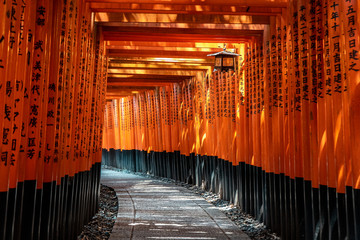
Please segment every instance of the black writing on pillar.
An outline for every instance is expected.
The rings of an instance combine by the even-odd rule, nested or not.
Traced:
[[[278,84],[277,99],[279,108],[283,108],[284,107],[283,102],[283,97],[282,78],[283,63],[282,58],[282,47],[283,49],[282,43],[282,39],[281,28],[279,25],[277,28],[277,35],[276,39],[277,45],[277,70],[278,78],[277,76]],[[258,59],[259,59],[258,55],[257,58]]]
[[[359,58],[358,55],[358,50],[359,46],[356,45],[356,41],[355,40],[356,36],[355,32],[357,31],[357,26],[355,23],[355,17],[357,12],[354,9],[352,4],[347,6],[346,17],[347,15],[347,26],[348,28],[347,33],[349,38],[348,42],[349,50],[349,71],[356,72],[360,70],[358,66],[357,66]],[[346,91],[346,89],[343,90]]]
[[[37,8],[37,13],[38,15],[36,20],[36,24],[39,26],[41,26],[41,27],[45,25],[45,15],[46,11],[44,7],[43,6],[39,6],[38,10]]]
[[[42,69],[41,64],[41,62],[39,61],[35,61],[35,64],[33,69],[35,70],[33,71],[39,70],[37,71],[41,72],[41,67]]]
[[[37,123],[37,118],[35,117],[31,117],[33,118],[30,118],[29,126],[31,127],[35,127],[36,129]]]
[[[293,33],[292,31],[293,36],[294,50],[293,49],[294,54],[295,66],[294,64],[295,72],[295,80],[296,78],[295,85],[295,91],[294,106],[296,111],[301,111],[301,85],[300,76],[299,65],[300,67],[299,60],[300,62],[299,55],[300,54],[299,47],[299,29],[298,12],[295,11],[293,14]],[[303,15],[302,15],[301,16],[302,21],[305,16]],[[304,34],[304,30],[302,33]]]
[[[12,145],[11,149],[12,151],[16,151],[16,145],[17,139],[12,139]]]
[[[41,76],[41,74],[37,72],[34,72],[32,75],[32,81],[35,82],[33,81],[38,82],[40,80]],[[41,66],[40,67],[41,69]]]
[[[38,114],[38,110],[39,106],[35,104],[34,104],[30,106],[31,110],[30,114],[33,115],[37,116]]]
[[[47,114],[47,117],[54,118],[55,116],[54,115],[54,111],[53,110],[49,110]]]
[[[51,156],[48,156],[48,155],[44,157],[44,161],[45,163],[49,163],[51,158]]]
[[[24,98],[29,98],[28,91],[26,87],[25,86],[24,93]]]
[[[18,128],[16,124],[14,124],[13,129],[13,135],[15,132]]]
[[[22,55],[22,52],[20,47],[22,44],[23,39],[24,41],[24,35],[23,37],[24,33],[25,19],[25,11],[26,5],[24,1],[24,0],[22,2],[21,9],[20,22],[20,26],[19,43],[19,49],[18,54],[21,55]]]
[[[8,119],[6,120],[11,121],[11,116],[10,118],[11,112],[11,106],[8,106],[6,103],[5,105],[5,115],[4,119]]]
[[[317,38],[316,33],[317,32],[316,23],[317,5],[315,1],[316,0],[311,0],[310,17],[311,15],[310,24],[310,48],[311,52],[310,67],[310,73],[312,81],[311,90],[311,102],[313,103],[317,103],[318,94],[317,91],[318,82],[316,55],[317,57],[316,50],[317,52],[316,46],[316,42]]]
[[[25,130],[25,124],[23,121],[21,129],[21,137],[26,137]]]
[[[19,112],[14,112],[14,122],[15,120],[19,115]]]
[[[1,161],[3,162],[4,166],[7,166],[8,162],[8,152],[6,151],[4,152],[2,152],[1,155]]]
[[[48,102],[50,104],[54,104],[55,98],[53,97],[49,97]]]
[[[14,166],[15,159],[15,155],[13,152],[10,156],[10,165],[13,166]]]
[[[33,34],[31,33],[31,29],[29,29],[28,38],[28,42],[31,43],[33,38]]]
[[[9,138],[8,140],[9,134],[10,129],[8,128],[3,128],[3,132],[2,143],[4,145],[8,145],[9,143]]]
[[[335,2],[334,2],[330,5],[331,13],[331,18],[332,22],[331,27],[333,30],[334,34],[331,38],[333,42],[332,46],[331,47],[331,53],[333,69],[334,70],[333,75],[334,92],[336,93],[340,93],[343,91],[342,86],[341,62],[340,53],[340,37],[339,32],[340,34],[339,15],[339,11],[338,6],[340,5]]]
[[[20,80],[16,80],[16,84],[15,85],[16,91],[21,91],[23,88],[23,81],[22,80],[18,81]]]
[[[303,4],[300,8],[301,13],[300,16],[300,27],[301,43],[300,41],[302,57],[300,61],[302,69],[301,71],[302,75],[302,99],[308,101],[309,99],[309,95],[308,74],[308,55],[307,57],[308,49],[308,30],[307,23],[306,8]]]
[[[28,149],[27,152],[27,156],[29,159],[33,159],[33,158],[35,155],[35,149]]]
[[[53,91],[54,93],[56,91],[56,87],[55,83],[50,83],[49,86],[49,90]]]
[[[331,88],[332,86],[331,71],[330,66],[331,68],[330,59],[330,52],[329,33],[329,25],[327,19],[328,15],[327,2],[326,0],[324,3],[324,17],[325,21],[323,25],[324,27],[323,34],[324,32],[324,51],[325,55],[324,59],[325,75],[324,77],[326,89],[325,91],[326,95],[332,95],[332,90]]]
[[[14,46],[15,41],[16,43],[15,36],[16,33],[15,28],[14,21],[17,21],[16,14],[16,10],[15,6],[17,5],[16,1],[13,1],[10,13],[10,27],[9,46],[11,50]]]
[[[13,88],[11,85],[11,81],[7,81],[6,84],[6,95],[9,97],[11,97],[12,92]]]
[[[35,138],[28,138],[28,147],[35,147],[36,146],[35,142]]]
[[[40,49],[42,53],[43,51],[43,47],[42,49],[43,43],[43,42],[44,41],[40,40],[34,43],[34,49],[36,50]]]
[[[38,94],[36,95],[40,96],[40,91],[39,93],[40,87],[39,85],[33,85],[31,91],[33,95]]]
[[[1,161],[3,162],[4,166],[7,166],[8,164],[8,152],[6,151],[4,152],[2,152],[1,155]],[[15,155],[15,154],[12,153],[10,156],[10,165],[14,166],[15,158],[14,159]]]

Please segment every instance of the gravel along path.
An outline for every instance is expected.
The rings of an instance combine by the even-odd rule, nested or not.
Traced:
[[[88,224],[84,226],[82,233],[78,236],[78,240],[107,240],[109,237],[116,219],[118,210],[118,199],[115,191],[111,188],[101,184],[99,205],[99,209],[97,213]]]

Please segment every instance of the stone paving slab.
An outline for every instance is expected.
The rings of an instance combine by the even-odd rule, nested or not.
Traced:
[[[119,202],[119,209],[116,221],[109,240],[126,239],[200,239],[241,239],[251,239],[245,234],[239,228],[220,211],[211,204],[205,201],[202,197],[195,194],[183,187],[157,180],[150,179],[137,175],[103,169],[101,182],[106,185],[115,189]]]

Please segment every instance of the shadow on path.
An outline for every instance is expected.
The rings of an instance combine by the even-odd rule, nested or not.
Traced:
[[[228,217],[202,198],[186,188],[132,174],[103,169],[101,182],[106,185],[113,188],[117,194],[119,202],[119,209],[118,214],[110,239],[223,239],[249,239],[249,237],[238,228]]]

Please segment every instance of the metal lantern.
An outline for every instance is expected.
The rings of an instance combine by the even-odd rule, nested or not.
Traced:
[[[226,50],[226,44],[223,49],[223,51],[212,54],[206,55],[209,56],[215,56],[215,60],[214,71],[220,70],[221,71],[235,70],[235,57],[240,56],[239,54],[234,53],[227,51]]]

